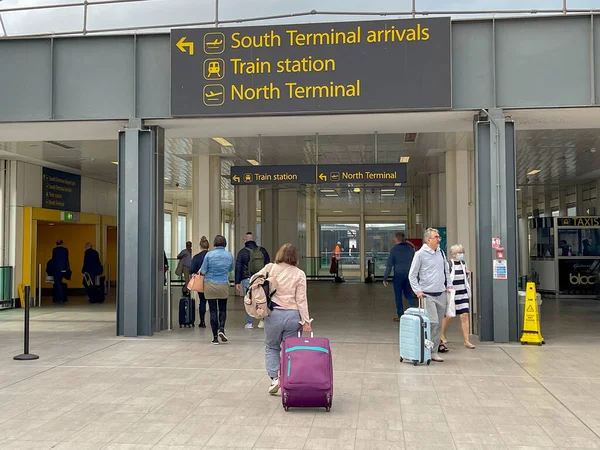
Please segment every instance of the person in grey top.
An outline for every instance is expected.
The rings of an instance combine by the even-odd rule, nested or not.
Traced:
[[[183,275],[185,284],[184,285],[183,291],[185,295],[188,295],[187,285],[190,279],[190,271],[193,253],[192,242],[188,241],[186,244],[186,248],[184,249],[176,256],[179,261],[178,266],[178,271],[181,267],[181,273],[176,273],[178,276]]]
[[[434,345],[432,352],[432,361],[443,362],[443,358],[438,353],[441,340],[441,328],[447,305],[447,293],[451,287],[451,283],[449,270],[445,255],[439,247],[440,243],[440,235],[438,229],[428,228],[425,233],[424,238],[425,243],[415,255],[409,273],[409,280],[412,288],[419,299],[423,299],[426,311],[431,323],[431,339]]]

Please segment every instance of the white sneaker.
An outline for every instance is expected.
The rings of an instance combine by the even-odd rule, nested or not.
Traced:
[[[264,320],[260,320],[258,326],[259,329],[264,329]]]
[[[243,327],[246,329],[253,329],[254,327],[252,323],[248,323]]]
[[[279,380],[278,378],[274,378],[276,379],[272,380],[271,385],[268,391],[270,395],[271,394],[276,394],[279,390],[280,389]]]
[[[437,362],[444,362],[444,359],[438,354],[432,354],[432,361]]]

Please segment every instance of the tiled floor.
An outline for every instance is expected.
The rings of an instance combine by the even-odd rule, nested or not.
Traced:
[[[392,291],[379,285],[337,285],[318,283],[310,285],[310,305],[316,333],[331,338],[335,368],[334,406],[330,414],[322,410],[282,411],[280,398],[267,395],[268,380],[264,372],[262,329],[244,330],[241,300],[230,300],[228,325],[229,345],[210,346],[210,332],[196,328],[162,332],[149,339],[127,339],[114,337],[114,305],[73,305],[66,307],[47,307],[33,311],[31,351],[42,356],[38,362],[15,362],[11,358],[22,351],[22,311],[0,312],[0,449],[87,449],[167,450],[237,448],[276,449],[391,449],[414,448],[469,449],[600,448],[600,354],[594,346],[600,323],[600,302],[564,302],[545,300],[542,314],[547,345],[541,348],[516,345],[480,344],[474,352],[459,345],[457,322],[453,327],[451,349],[444,363],[416,367],[398,362],[397,325],[393,322]]]

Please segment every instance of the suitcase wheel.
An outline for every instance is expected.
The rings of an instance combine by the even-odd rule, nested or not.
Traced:
[[[289,410],[289,406],[284,406],[284,409],[287,413]]]
[[[326,408],[326,412],[330,412],[331,408],[332,407],[328,406]]]
[[[431,360],[427,360],[427,365],[430,365],[431,364]]]
[[[418,361],[413,361],[413,365],[416,366],[418,365]]]
[[[179,327],[182,328],[182,325],[180,323]]]
[[[400,362],[403,362],[404,358],[403,360],[403,357],[400,357]]]

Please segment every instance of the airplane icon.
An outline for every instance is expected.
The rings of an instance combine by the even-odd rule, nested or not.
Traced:
[[[205,54],[220,54],[224,52],[225,48],[225,35],[221,32],[209,32],[204,35],[203,48]]]
[[[215,40],[210,42],[206,42],[206,47],[209,48],[218,48],[223,42],[223,40],[215,39]]]
[[[208,84],[204,86],[203,93],[203,103],[207,106],[220,106],[224,104],[225,98],[225,89],[223,85],[219,84]]]

